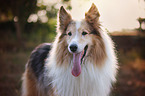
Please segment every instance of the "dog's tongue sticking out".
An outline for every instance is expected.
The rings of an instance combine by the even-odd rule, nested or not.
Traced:
[[[81,71],[81,53],[73,53],[73,62],[72,75],[76,77],[80,75]]]

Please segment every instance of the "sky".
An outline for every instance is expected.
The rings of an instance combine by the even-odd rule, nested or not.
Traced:
[[[72,15],[73,13],[74,17],[79,18],[79,16],[84,16],[84,13],[90,8],[91,4],[91,2],[94,2],[96,5],[100,13],[100,18],[101,24],[111,32],[116,31],[121,31],[123,29],[134,29],[139,27],[139,23],[137,22],[137,18],[140,17],[145,18],[145,2],[143,0],[139,0],[139,3],[138,0],[72,0]],[[144,26],[142,27],[145,27],[145,23]],[[78,12],[75,11],[77,10]]]

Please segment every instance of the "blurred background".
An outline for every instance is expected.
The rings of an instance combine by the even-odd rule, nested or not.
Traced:
[[[52,42],[56,34],[57,14],[59,7],[63,5],[67,9],[71,12],[74,18],[83,18],[85,12],[87,11],[93,1],[99,9],[101,15],[100,19],[101,23],[106,29],[109,33],[115,43],[120,69],[117,78],[117,83],[113,85],[113,90],[111,96],[145,96],[145,91],[144,93],[145,87],[145,0],[0,0],[0,96],[20,96],[21,82],[22,84],[21,78],[25,68],[25,65],[29,57],[32,50],[38,45],[45,42]]]

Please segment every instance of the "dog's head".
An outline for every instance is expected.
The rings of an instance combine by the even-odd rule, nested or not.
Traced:
[[[104,50],[104,46],[99,30],[100,32],[100,26],[99,19],[100,15],[97,8],[96,8],[95,4],[92,4],[91,8],[89,10],[85,15],[85,19],[79,20],[81,21],[76,21],[72,19],[70,14],[62,7],[60,8],[59,13],[58,20],[59,20],[58,24],[58,28],[60,35],[60,39],[66,39],[62,41],[65,41],[67,45],[68,52],[73,55],[73,63],[72,74],[75,76],[79,76],[81,72],[81,66],[87,58],[95,62],[99,62],[98,58],[97,56],[94,58],[93,56],[97,55],[103,56],[102,55],[101,50],[105,51]]]

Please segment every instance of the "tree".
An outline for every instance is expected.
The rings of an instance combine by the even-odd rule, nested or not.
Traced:
[[[37,0],[0,0],[0,18],[2,15],[6,17],[8,21],[9,20],[12,21],[15,17],[15,24],[14,24],[16,29],[16,33],[19,44],[22,45],[22,35],[24,28],[24,27],[27,22],[27,20],[30,14],[35,11]]]

